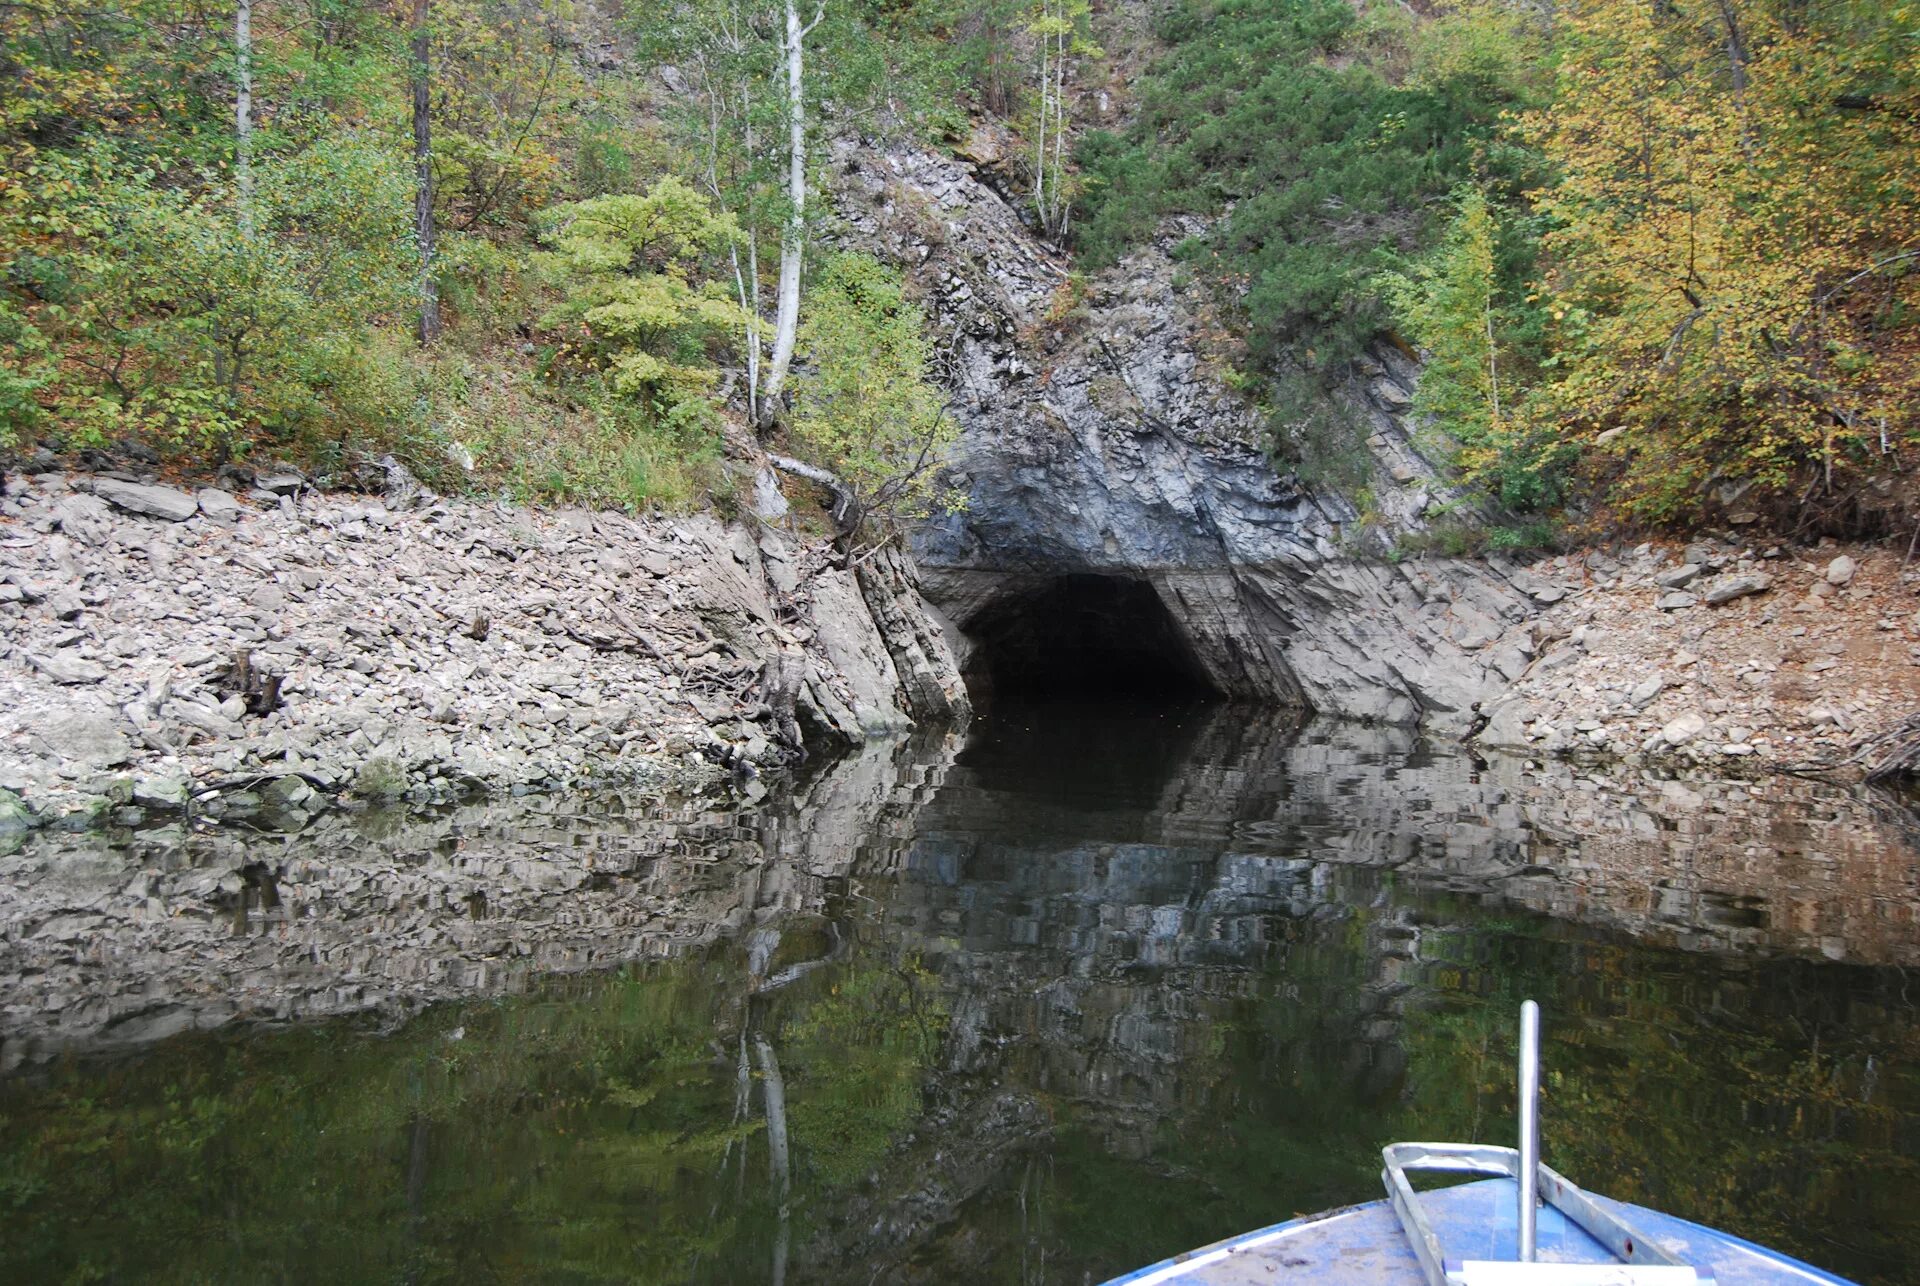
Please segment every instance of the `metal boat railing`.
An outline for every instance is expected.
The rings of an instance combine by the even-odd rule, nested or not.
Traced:
[[[1383,1180],[1391,1203],[1430,1286],[1693,1286],[1714,1281],[1711,1274],[1689,1266],[1538,1160],[1539,1008],[1531,999],[1522,1005],[1519,1062],[1519,1148],[1453,1143],[1396,1143],[1383,1149]],[[1518,1260],[1510,1261],[1448,1259],[1410,1181],[1411,1170],[1513,1179],[1517,1189]],[[1617,1264],[1545,1263],[1537,1261],[1537,1215],[1541,1198],[1613,1254]]]

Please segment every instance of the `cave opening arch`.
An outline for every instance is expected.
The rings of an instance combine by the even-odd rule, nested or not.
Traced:
[[[1186,701],[1220,699],[1224,696],[1199,660],[1153,584],[1140,576],[1087,572],[1031,576],[1003,586],[962,627],[969,644],[965,669],[968,686],[979,702],[999,699],[1099,698]]]

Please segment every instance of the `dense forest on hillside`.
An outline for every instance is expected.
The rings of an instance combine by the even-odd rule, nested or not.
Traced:
[[[1508,508],[1679,524],[1745,514],[1830,529],[1892,527],[1915,443],[1920,375],[1920,5],[1859,0],[1179,0],[1151,7],[1080,0],[830,0],[813,8],[740,0],[597,6],[568,0],[131,0],[116,6],[31,0],[0,6],[0,436],[14,447],[141,449],[192,464],[285,457],[344,481],[388,453],[443,485],[650,507],[724,497],[726,425],[752,430],[907,515],[939,500],[928,462],[952,435],[928,372],[919,303],[897,267],[824,245],[823,139],[837,133],[955,147],[983,127],[1012,139],[1000,183],[1043,235],[1096,271],[1192,215],[1181,253],[1236,337],[1235,382],[1268,411],[1277,463],[1365,496],[1363,433],[1336,396],[1370,347],[1391,343],[1425,359],[1416,405],[1435,454]]]

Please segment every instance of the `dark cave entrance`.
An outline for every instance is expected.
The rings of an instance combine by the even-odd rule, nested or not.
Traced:
[[[1151,584],[1131,577],[1081,573],[1055,576],[1000,593],[963,627],[972,644],[966,675],[976,699],[1086,698],[1187,701],[1220,697]]]

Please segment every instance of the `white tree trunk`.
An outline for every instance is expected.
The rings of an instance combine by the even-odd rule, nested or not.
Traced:
[[[754,1055],[761,1072],[769,1151],[770,1176],[776,1196],[778,1227],[774,1249],[771,1276],[772,1286],[783,1286],[789,1251],[791,1164],[788,1126],[783,1078],[772,1045],[757,1032],[754,1037]]]
[[[758,423],[761,346],[759,334],[757,252],[752,241],[751,202],[745,221],[754,289],[749,290],[747,270],[743,269],[738,242],[729,246],[730,262],[736,285],[737,300],[745,318],[742,348],[746,371],[748,417],[750,422]],[[708,102],[708,129],[707,186],[717,206],[726,210],[726,194],[720,182],[719,163],[721,141],[724,129],[721,86],[712,69],[701,61]],[[742,84],[741,96],[746,152],[751,157],[754,145],[748,87]],[[723,37],[731,37],[722,24]]]
[[[252,0],[237,0],[235,23],[235,96],[236,174],[239,202],[239,224],[243,233],[250,235],[253,229],[251,155],[252,109],[251,57],[252,51],[251,18]]]
[[[434,237],[431,136],[430,125],[430,0],[412,0],[411,83],[413,146],[416,174],[415,228],[418,252],[420,311],[417,336],[422,346],[436,342],[441,330],[441,313],[433,271]]]
[[[803,41],[813,24],[802,25],[795,0],[785,0],[785,46],[789,134],[788,181],[789,216],[782,242],[772,355],[762,397],[763,416],[770,417],[783,389],[797,339],[805,233],[804,203],[806,194]]]
[[[1050,192],[1048,225],[1051,233],[1056,236],[1064,234],[1065,214],[1064,203],[1065,169],[1064,140],[1066,125],[1065,81],[1067,61],[1070,45],[1070,33],[1064,31],[1059,35],[1054,67],[1055,79],[1054,97],[1055,111],[1054,144],[1054,165]],[[1061,8],[1061,18],[1065,20],[1065,4]]]
[[[1049,72],[1050,36],[1043,34],[1039,42],[1040,61],[1038,72],[1040,95],[1036,136],[1036,153],[1033,196],[1036,213],[1045,225],[1045,178],[1047,127],[1049,112],[1049,92],[1051,82]]]
[[[747,360],[749,375],[749,406],[751,423],[759,423],[765,399],[763,388],[763,354],[761,328],[761,286],[758,259],[758,238],[754,223],[754,200],[749,192],[744,220],[748,246],[748,260],[745,295],[741,304],[748,314]],[[751,115],[750,86],[743,82],[741,86],[742,115],[746,153],[749,159],[756,154]]]

